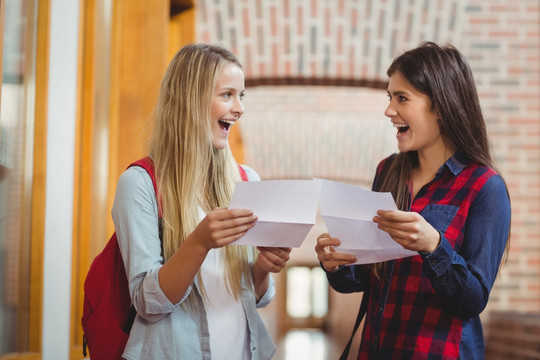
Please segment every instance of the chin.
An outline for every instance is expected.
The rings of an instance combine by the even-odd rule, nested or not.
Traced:
[[[213,148],[216,150],[222,150],[226,148],[228,144],[227,142],[223,143],[215,143],[213,144]]]

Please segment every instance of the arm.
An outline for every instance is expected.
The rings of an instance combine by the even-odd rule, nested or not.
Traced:
[[[461,248],[456,252],[442,233],[434,228],[445,228],[454,217],[457,210],[455,207],[441,206],[437,209],[433,208],[423,216],[415,212],[393,211],[379,211],[374,221],[396,241],[409,250],[418,251],[424,260],[423,266],[435,290],[455,315],[464,318],[478,315],[486,306],[491,288],[494,282],[507,241],[510,221],[510,206],[505,185],[500,176],[493,176],[485,183],[472,203],[467,216]]]
[[[156,321],[172,311],[189,295],[193,279],[210,249],[226,245],[243,235],[254,223],[256,219],[249,210],[236,210],[216,209],[207,215],[172,257],[163,265],[158,229],[158,211],[150,176],[142,169],[134,167],[123,173],[119,180],[113,210],[113,217],[129,283],[130,293],[137,312],[149,321]]]
[[[144,169],[137,167],[131,167],[120,176],[117,186],[112,214],[119,245],[122,255],[129,285],[129,289],[132,301],[138,313],[150,321],[158,321],[176,308],[163,293],[159,287],[158,274],[163,262],[158,227],[158,208],[151,179]]]
[[[351,254],[347,254],[335,251],[335,247],[340,245],[339,239],[331,238],[328,233],[324,233],[317,238],[317,242],[315,249],[322,268],[326,273],[328,281],[334,290],[343,293],[349,293],[353,292],[364,291],[368,285],[369,277],[369,269],[365,266],[347,266],[356,263],[356,257]]]
[[[421,254],[424,259],[424,267],[436,291],[455,314],[462,318],[466,318],[477,315],[485,308],[492,287],[494,283],[507,242],[509,231],[511,209],[505,185],[500,176],[493,176],[485,184],[475,199],[470,208],[465,228],[462,246],[458,254],[453,250],[447,240],[443,236],[440,246],[431,253]]]
[[[332,288],[338,292],[343,293],[362,292],[368,289],[370,278],[370,269],[365,265],[355,265],[353,266],[343,266],[333,272],[326,271],[327,278]]]
[[[210,250],[214,248],[219,248],[229,244],[244,235],[254,224],[257,219],[250,210],[240,209],[228,210],[224,208],[217,208],[211,212],[203,219],[169,260],[164,264],[159,273],[159,283],[164,293],[169,299],[173,303],[181,300],[190,287],[193,280],[200,268]]]
[[[253,277],[255,293],[257,302],[263,297],[269,288],[270,280],[270,272],[277,273],[284,268],[286,263],[289,259],[289,255],[292,249],[290,248],[266,247],[258,247],[259,250],[259,254],[253,266]]]

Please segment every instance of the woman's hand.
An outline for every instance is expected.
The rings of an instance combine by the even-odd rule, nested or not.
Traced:
[[[269,273],[271,272],[276,273],[281,271],[285,267],[286,263],[289,259],[289,255],[292,249],[288,247],[258,247],[259,254],[253,266],[253,276],[256,299],[257,303],[268,289],[269,281]]]
[[[322,264],[325,269],[330,272],[336,271],[340,266],[345,265],[350,265],[356,262],[356,257],[351,254],[347,254],[335,251],[334,247],[341,245],[339,239],[330,237],[329,233],[325,233],[320,235],[317,239],[317,243],[315,247],[316,252],[319,260]]]
[[[259,254],[254,266],[256,266],[261,270],[267,272],[277,273],[281,271],[285,266],[290,257],[290,253],[292,249],[289,247],[257,247],[259,251]]]
[[[433,252],[438,246],[441,240],[439,232],[434,228],[419,214],[415,212],[395,211],[379,210],[373,221],[378,224],[378,228],[388,233],[394,240],[405,248],[412,251]]]
[[[207,214],[205,218],[200,222],[191,235],[203,245],[207,251],[213,248],[219,248],[229,244],[244,235],[255,223],[257,219],[251,210],[241,209],[235,209],[229,210],[226,208],[217,208]]]

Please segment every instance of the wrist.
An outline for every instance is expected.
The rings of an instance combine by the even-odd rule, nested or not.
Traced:
[[[268,276],[269,272],[264,269],[263,268],[260,264],[259,258],[257,258],[257,259],[253,265],[252,271],[253,275],[254,278],[258,279],[262,279],[266,276]]]
[[[205,257],[211,249],[205,245],[204,241],[200,241],[194,234],[195,233],[191,233],[191,234],[187,236],[182,246],[186,246],[192,248],[195,252],[197,254],[203,254]]]
[[[439,246],[441,242],[441,235],[437,230],[437,239],[436,241],[432,243],[432,245],[425,250],[423,251],[427,253],[431,253],[435,251]]]

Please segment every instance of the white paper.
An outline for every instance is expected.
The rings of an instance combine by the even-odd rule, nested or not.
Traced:
[[[331,236],[340,240],[341,244],[335,251],[357,255],[357,264],[372,263],[416,255],[419,253],[405,249],[391,238],[387,233],[379,229],[373,220],[378,210],[398,210],[391,194],[371,191],[347,184],[323,179],[313,179],[321,184],[319,203],[321,214],[326,224],[328,231]]]
[[[284,247],[299,247],[315,223],[321,183],[310,180],[270,180],[257,182],[237,182],[231,201],[228,209],[250,209],[258,218],[256,224],[243,236],[231,244],[246,245]]]
[[[232,244],[243,245],[285,247],[300,247],[309,232],[315,223],[318,205],[330,236],[340,239],[341,244],[336,251],[357,255],[357,264],[379,262],[416,255],[416,252],[405,249],[391,238],[387,233],[379,229],[372,219],[378,210],[398,210],[390,193],[374,192],[339,182],[321,179],[312,180],[275,180],[255,182],[238,182],[231,200],[229,209],[251,209],[258,218],[256,224],[243,236]]]

